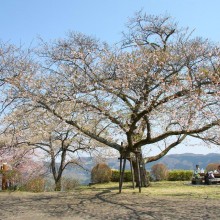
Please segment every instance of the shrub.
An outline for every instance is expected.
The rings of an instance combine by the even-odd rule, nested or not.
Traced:
[[[21,173],[19,171],[15,170],[8,170],[5,174],[7,180],[13,181],[17,181],[21,179]]]
[[[19,189],[22,191],[37,192],[43,192],[45,187],[45,182],[44,178],[40,177],[34,177],[36,178],[29,179],[25,184],[20,186]]]
[[[9,185],[8,189],[11,190],[12,190],[16,189],[18,184],[21,182],[22,178],[21,173],[19,171],[15,170],[9,170],[4,173],[4,174],[7,181]]]
[[[219,165],[219,163],[211,163],[207,165],[206,170],[207,172],[217,170]]]
[[[69,178],[64,178],[66,177],[62,178],[62,190],[64,191],[68,191],[72,190],[78,186],[79,186],[79,181],[75,179]]]
[[[186,181],[191,180],[193,173],[193,171],[189,170],[171,170],[173,171],[169,171],[168,176],[168,180],[171,181]]]
[[[166,180],[168,176],[168,170],[166,166],[167,165],[161,164],[156,164],[152,166],[151,171],[151,175],[154,181],[155,180],[157,181]]]
[[[91,172],[91,179],[92,183],[99,183],[110,182],[112,174],[112,172],[110,168],[107,164],[103,163],[99,163],[101,164],[98,164],[94,167],[93,168]]]

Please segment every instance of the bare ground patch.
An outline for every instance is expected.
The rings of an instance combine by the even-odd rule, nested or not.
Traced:
[[[0,193],[0,201],[1,205],[0,212],[0,219],[9,220],[13,219],[20,220],[34,220],[43,219],[47,220],[58,219],[63,219],[67,220],[72,219],[101,219],[105,220],[110,219],[142,219],[146,220],[157,219],[205,219],[220,219],[220,202],[218,198],[212,198],[207,196],[195,197],[178,194],[174,196],[164,195],[155,196],[144,193],[140,194],[136,192],[133,192],[118,194],[116,190],[109,190],[93,188],[89,190],[76,190],[73,192],[43,193],[37,194],[31,193],[11,192],[13,193],[3,192]]]

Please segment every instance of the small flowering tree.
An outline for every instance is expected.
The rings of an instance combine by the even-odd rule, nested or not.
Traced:
[[[42,163],[37,160],[36,159],[36,155],[33,155],[31,151],[26,149],[22,147],[16,148],[13,146],[8,147],[4,146],[7,148],[2,152],[1,153],[1,158],[0,163],[1,165],[5,164],[6,168],[6,172],[4,174],[5,182],[7,182],[9,186],[14,187],[18,186],[22,186],[32,179],[37,178],[44,175],[46,171]],[[7,145],[5,142],[4,145]]]
[[[43,169],[49,168],[49,171],[52,173],[55,184],[55,191],[60,191],[61,189],[63,173],[67,166],[71,165],[71,164],[79,167],[84,168],[82,163],[80,161],[79,155],[82,153],[86,154],[91,153],[94,149],[94,141],[84,136],[80,133],[73,129],[73,127],[54,117],[47,118],[47,112],[35,109],[35,111],[30,113],[30,109],[25,109],[17,107],[16,111],[15,111],[1,121],[4,126],[3,133],[10,140],[17,152],[21,149],[25,149],[29,156],[31,151],[40,162],[43,162],[45,167],[48,160],[50,166]],[[20,169],[28,166],[22,164],[19,167]],[[29,166],[31,171],[34,166]]]

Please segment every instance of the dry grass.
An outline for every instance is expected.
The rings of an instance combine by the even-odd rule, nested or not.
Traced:
[[[201,198],[220,198],[220,185],[191,185],[191,183],[186,181],[163,181],[159,182],[152,182],[150,186],[146,188],[142,188],[142,193],[140,194],[143,194],[154,197],[168,196],[173,197],[180,197]],[[97,184],[90,187],[80,187],[81,190],[85,190],[89,192],[89,191],[94,190],[98,191],[105,190],[109,190],[112,192],[117,193],[118,191],[118,184],[116,183],[109,183],[107,184]],[[139,193],[138,188],[134,189],[131,188],[132,184],[130,183],[124,183],[123,186],[122,193],[130,194],[137,193]]]

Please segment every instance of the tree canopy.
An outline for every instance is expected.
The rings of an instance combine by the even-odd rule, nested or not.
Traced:
[[[26,50],[2,43],[0,49],[0,65],[2,101],[2,110],[9,107],[6,114],[11,114],[18,108],[22,108],[26,112],[34,112],[39,109],[47,114],[48,118],[55,118],[71,126],[78,132],[95,141],[101,145],[120,150],[121,142],[131,152],[156,144],[160,146],[161,151],[158,155],[146,158],[148,162],[158,159],[164,155],[171,149],[190,137],[201,139],[210,143],[219,143],[220,103],[220,55],[218,45],[202,38],[194,37],[188,29],[180,28],[169,16],[148,16],[141,12],[128,21],[128,25],[121,42],[113,46],[106,43],[80,33],[70,32],[66,38],[48,42],[40,41],[39,47]]]

